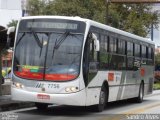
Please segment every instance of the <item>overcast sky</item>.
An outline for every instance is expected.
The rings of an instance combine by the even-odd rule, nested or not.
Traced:
[[[159,24],[159,28],[158,29],[154,29],[153,34],[154,37],[153,40],[155,42],[156,46],[160,46],[160,22]],[[159,10],[160,12],[160,4],[154,4],[156,5],[152,8],[155,10]]]
[[[0,25],[4,26],[5,28],[7,24],[13,19],[18,19],[20,18],[22,13],[20,12],[22,12],[21,9],[21,0],[0,0],[0,16],[1,20],[0,21]],[[154,36],[153,41],[155,42],[156,46],[160,46],[160,24],[159,22],[159,26],[158,30],[156,29],[155,28],[153,34]],[[155,10],[159,10],[160,12],[160,4],[154,4],[156,5],[152,8]],[[5,9],[9,8],[8,9],[8,10]],[[149,34],[148,36],[150,36]]]

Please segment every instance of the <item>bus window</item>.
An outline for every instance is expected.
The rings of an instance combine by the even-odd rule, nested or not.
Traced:
[[[147,52],[146,46],[142,46],[142,51],[141,55],[142,53],[141,57],[143,58],[147,58],[147,56],[146,52],[147,54],[146,50]]]
[[[121,55],[119,55],[109,54],[108,57],[109,65],[109,69],[112,70],[125,70],[126,68],[126,57]]]
[[[105,36],[103,35],[101,35],[100,40],[100,50],[103,51],[105,50],[105,43],[104,45],[105,41]]]
[[[134,66],[134,58],[132,57],[128,57],[127,60],[127,70],[133,70]]]
[[[89,80],[88,78],[89,81],[93,79],[93,76],[94,78],[97,73],[98,69],[98,53],[99,52],[95,51],[94,46],[94,42],[93,38],[89,38],[90,45],[89,46]],[[96,33],[95,35],[97,36]]]
[[[134,47],[134,53],[136,57],[140,57],[140,45],[139,44],[135,44]]]
[[[154,52],[153,48],[149,47],[148,48],[148,65],[153,65],[154,63],[154,53],[153,50]]]
[[[109,44],[109,52],[116,53],[117,51],[117,42],[116,38],[112,37],[110,37]]]
[[[125,48],[126,44],[125,46],[125,41],[120,39],[118,41],[118,53],[121,54],[125,55]]]
[[[109,65],[108,67],[108,53],[107,55],[108,49],[108,41],[109,37],[107,36],[101,35],[101,41],[100,52],[99,56],[100,54],[100,66],[99,64],[100,68],[100,69],[104,70],[108,69]]]
[[[133,56],[133,43],[129,42],[127,42],[127,55],[129,56]]]

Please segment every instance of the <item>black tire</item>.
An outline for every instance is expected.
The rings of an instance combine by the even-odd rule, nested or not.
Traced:
[[[4,84],[5,81],[3,75],[2,77],[2,83],[0,84]]]
[[[135,99],[135,101],[138,103],[142,103],[144,95],[144,84],[142,82],[140,85],[139,92],[138,98],[137,96]]]
[[[36,106],[38,110],[43,111],[41,110],[46,110],[48,108],[48,104],[44,103],[35,103],[35,107]]]
[[[94,111],[97,112],[102,112],[104,109],[108,101],[108,96],[107,91],[104,85],[101,87],[101,89],[99,99],[99,104],[92,106]]]

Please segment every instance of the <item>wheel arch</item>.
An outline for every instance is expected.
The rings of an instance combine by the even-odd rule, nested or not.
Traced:
[[[109,99],[109,85],[107,80],[105,80],[102,85],[103,87],[104,85],[107,91],[107,96]]]

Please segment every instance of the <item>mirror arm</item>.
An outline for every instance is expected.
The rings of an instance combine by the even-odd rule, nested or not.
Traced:
[[[15,27],[13,26],[11,27],[9,27],[7,31],[7,40],[6,49],[10,47],[11,40],[10,35],[11,33],[15,32]]]

